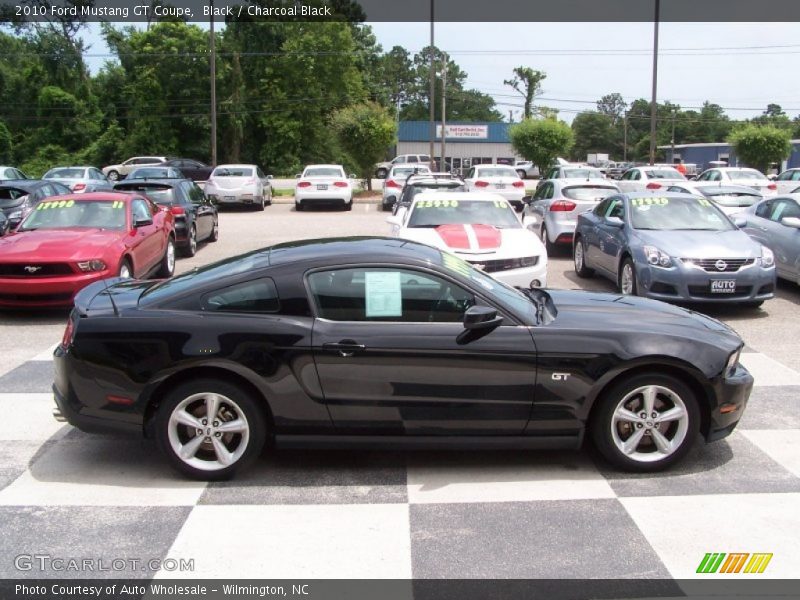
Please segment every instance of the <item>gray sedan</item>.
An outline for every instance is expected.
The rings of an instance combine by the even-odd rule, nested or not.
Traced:
[[[99,191],[112,191],[113,185],[99,169],[91,166],[70,166],[68,167],[59,167],[51,169],[45,173],[42,179],[58,182],[70,188],[73,193],[87,193]]]
[[[755,240],[768,247],[774,252],[777,272],[777,276],[800,284],[800,194],[792,194],[767,199],[736,215],[742,222],[742,229]]]
[[[770,249],[746,235],[708,199],[684,194],[639,192],[630,194],[616,194],[604,200],[592,211],[579,215],[573,249],[575,270],[579,277],[589,277],[595,272],[614,281],[622,294],[643,296],[666,301],[742,303],[751,306],[758,306],[774,295],[776,273],[774,255]]]

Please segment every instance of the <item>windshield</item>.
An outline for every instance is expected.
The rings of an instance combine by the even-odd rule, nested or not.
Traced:
[[[567,198],[575,200],[601,200],[618,191],[614,188],[598,186],[575,186],[564,188],[562,191],[563,195]]]
[[[17,206],[21,202],[22,197],[28,194],[28,192],[22,189],[14,188],[0,188],[0,207],[4,208]]]
[[[344,173],[341,169],[337,168],[309,168],[303,173],[303,177],[339,177],[344,178]]]
[[[212,177],[253,177],[253,169],[245,167],[218,167],[212,172]]]
[[[142,178],[172,178],[175,173],[171,168],[151,167],[146,168],[136,168],[129,176],[130,179]]]
[[[48,171],[43,177],[43,179],[81,179],[85,178],[85,170],[78,168],[58,168]]]
[[[58,229],[80,227],[110,229],[124,229],[126,224],[126,203],[121,201],[95,201],[56,200],[40,202],[22,223],[18,231],[42,229]]]
[[[648,178],[653,179],[673,179],[686,180],[686,178],[678,171],[674,169],[668,168],[663,169],[647,169],[643,171]]]
[[[508,177],[518,179],[516,171],[510,168],[494,168],[490,169],[476,169],[476,176],[481,177]]]
[[[731,179],[742,180],[767,180],[766,176],[760,172],[755,170],[744,170],[737,170],[729,171],[729,176]]]
[[[598,170],[585,168],[563,168],[564,177],[567,178],[602,179],[603,177],[602,173]]]
[[[115,190],[124,191],[137,191],[146,195],[157,204],[166,205],[172,205],[175,201],[174,189],[169,186],[127,185],[115,186]]]
[[[452,197],[442,199],[418,200],[413,207],[408,223],[408,228],[434,227],[451,224],[478,224],[489,225],[499,228],[520,228],[521,224],[510,204],[505,200],[465,200]]]
[[[709,231],[727,231],[735,228],[719,209],[714,206],[708,199],[695,197],[639,197],[630,199],[631,223],[633,228],[643,230],[686,230]]]

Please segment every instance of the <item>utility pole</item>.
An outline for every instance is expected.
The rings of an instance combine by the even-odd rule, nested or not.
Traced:
[[[216,94],[216,72],[215,49],[214,8],[214,0],[209,0],[211,9],[210,13],[210,68],[211,90],[211,167],[217,166],[217,117]]]
[[[671,156],[670,158],[673,164],[674,163],[675,155],[675,130],[677,109],[673,110],[672,120],[671,143]]]
[[[660,13],[660,0],[654,0],[655,4],[654,33],[653,68],[652,69],[652,88],[651,111],[650,136],[650,156],[649,165],[655,164],[656,142],[657,99],[657,79],[658,57],[658,41]]]
[[[624,114],[624,130],[623,153],[623,162],[627,162],[627,151],[628,141],[627,143],[628,135],[628,116],[627,111]]]
[[[447,65],[448,57],[446,51],[443,54],[442,79],[442,93],[441,104],[442,108],[441,121],[442,130],[441,141],[441,160],[440,171],[446,171],[446,163],[445,159],[446,155],[446,96],[447,74]]]
[[[434,146],[435,134],[436,136],[434,105],[435,78],[434,67],[434,21],[435,17],[434,6],[434,0],[430,0],[430,40],[429,63],[429,117],[430,121],[429,126],[430,147],[429,151],[432,162],[435,155]]]

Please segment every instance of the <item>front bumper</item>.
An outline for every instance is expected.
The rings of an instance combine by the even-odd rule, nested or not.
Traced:
[[[108,270],[96,272],[48,277],[29,277],[0,278],[0,307],[31,308],[68,307],[72,305],[75,294],[90,284],[117,275]]]
[[[636,269],[640,295],[663,301],[701,303],[728,303],[759,302],[773,298],[776,281],[775,268],[764,268],[757,264],[741,269],[736,272],[708,272],[702,269],[679,264],[666,269],[636,262]],[[732,293],[711,293],[711,280],[735,280],[736,290]]]
[[[716,400],[716,405],[712,406],[707,430],[703,432],[707,442],[715,441],[728,436],[735,428],[742,416],[753,387],[754,379],[744,366],[740,364],[732,375],[725,377],[721,377],[713,384]]]

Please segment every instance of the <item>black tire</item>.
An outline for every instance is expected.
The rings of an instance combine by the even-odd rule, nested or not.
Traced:
[[[106,176],[110,181],[115,182],[120,180],[120,178],[119,173],[115,170],[111,170]]]
[[[295,203],[295,210],[298,212],[302,212],[304,209],[302,203]]]
[[[118,271],[118,276],[123,277],[127,277],[132,278],[134,277],[134,273],[132,265],[130,259],[126,257],[120,263]],[[126,268],[129,274],[127,276],[123,274]]]
[[[682,459],[694,443],[699,432],[701,416],[696,395],[691,388],[675,377],[654,372],[647,372],[635,375],[618,383],[602,395],[589,423],[591,438],[599,452],[612,464],[626,471],[639,472],[652,472],[662,470]],[[648,388],[655,389],[653,407],[655,411],[642,420],[646,392],[638,393]],[[659,423],[651,416],[665,413],[674,408],[682,409],[684,417]],[[643,422],[638,424],[624,418],[615,419],[614,413],[621,405]],[[659,450],[654,431],[662,438],[673,443],[674,447],[667,452]],[[626,441],[631,445],[632,450],[629,454],[622,450]]]
[[[621,264],[618,275],[618,289],[621,294],[625,295],[638,296],[639,292],[634,263],[630,257],[626,257]],[[625,278],[627,269],[630,269],[631,279],[631,288],[629,292],[623,291],[623,279]]]
[[[754,301],[741,303],[743,307],[753,309],[757,309],[763,305],[764,301],[760,301]]]
[[[263,412],[251,394],[236,384],[213,379],[196,379],[182,384],[168,393],[161,403],[155,417],[155,434],[159,446],[173,468],[193,479],[212,481],[228,479],[237,471],[245,467],[261,453],[266,440],[266,424]],[[246,429],[231,433],[215,432],[214,423],[224,424],[242,420]],[[199,431],[193,426],[173,421],[172,416],[177,409],[197,418]],[[221,397],[215,420],[207,419],[207,396],[212,394]],[[235,459],[234,463],[225,466],[214,449],[220,442]],[[204,437],[196,445],[195,454],[184,459],[177,453],[182,446],[188,446],[196,437]],[[204,427],[209,436],[203,434]]]
[[[388,171],[386,169],[380,168],[382,169],[377,169],[375,172],[375,177],[378,179],[384,179],[388,176]]]
[[[186,257],[192,257],[196,255],[197,249],[197,233],[196,226],[193,224],[190,229],[188,236],[187,245],[182,248],[182,255]]]
[[[585,263],[585,246],[580,236],[576,236],[573,246],[573,262],[576,274],[581,278],[589,278],[593,276],[594,270],[587,267]]]
[[[353,205],[353,201],[352,198],[350,202],[345,204],[343,210],[346,211],[352,211]]]
[[[556,251],[556,247],[554,243],[550,242],[547,233],[546,225],[542,224],[540,235],[542,241],[544,245],[547,252],[548,256],[552,256]]]
[[[174,275],[175,267],[175,243],[174,238],[170,235],[164,254],[162,258],[157,275],[160,278],[170,278]]]
[[[208,239],[209,242],[217,242],[219,239],[219,222],[217,217],[213,224],[211,233]]]

